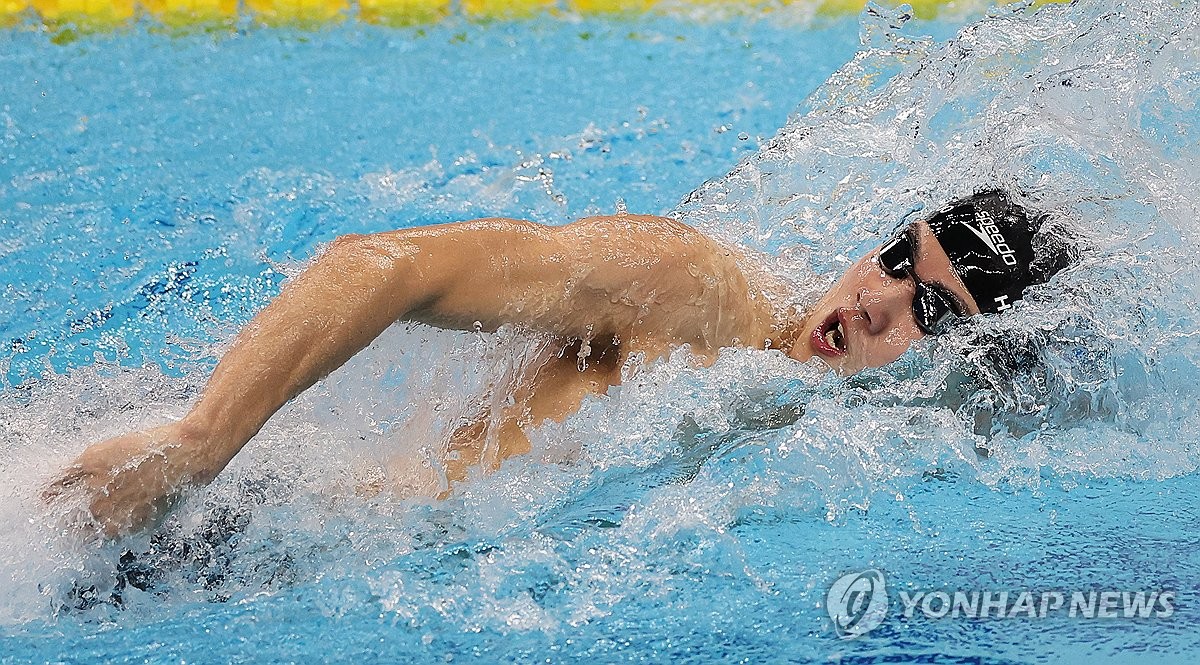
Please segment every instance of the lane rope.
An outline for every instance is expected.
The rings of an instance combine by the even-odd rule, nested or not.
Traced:
[[[418,26],[432,24],[454,15],[476,20],[512,20],[544,15],[554,16],[601,15],[617,17],[656,13],[720,18],[729,15],[759,15],[786,10],[800,16],[833,16],[860,13],[866,0],[0,0],[0,27],[36,26],[71,26],[90,29],[116,28],[144,18],[174,27],[230,24],[245,18],[266,25],[318,26],[348,20],[391,26]],[[961,4],[954,0],[878,0],[882,6],[909,4],[918,18],[934,18],[945,8]],[[1034,5],[1070,0],[1034,0]]]

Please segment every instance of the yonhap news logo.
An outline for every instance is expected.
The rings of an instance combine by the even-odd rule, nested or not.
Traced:
[[[862,635],[879,626],[885,618],[888,607],[888,600],[885,577],[882,572],[874,569],[869,569],[864,571],[846,574],[841,577],[832,584],[826,596],[826,606],[839,638],[848,639]]]
[[[1176,591],[1167,589],[1131,591],[1125,590],[1090,590],[1078,591],[1050,590],[906,590],[898,591],[898,616],[907,621],[919,616],[932,620],[959,619],[1039,619],[1055,616],[1085,619],[1166,619],[1174,614],[1176,607]],[[832,583],[826,596],[826,608],[838,638],[851,639],[864,635],[880,626],[887,617],[891,603],[884,573],[874,568],[843,575]]]

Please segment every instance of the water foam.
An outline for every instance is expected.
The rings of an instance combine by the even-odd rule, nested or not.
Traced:
[[[1197,9],[1187,3],[1109,4],[1046,8],[1032,15],[998,10],[945,44],[906,35],[902,12],[870,11],[864,14],[863,51],[816,92],[764,150],[742,162],[728,177],[709,182],[680,207],[682,217],[710,232],[778,257],[778,271],[802,281],[808,270],[830,275],[888,235],[898,224],[964,194],[1000,185],[1082,239],[1084,262],[1035,292],[1008,317],[987,317],[968,332],[916,352],[917,382],[930,387],[952,382],[940,408],[952,408],[1000,463],[1014,466],[997,477],[1037,476],[1042,465],[1058,474],[1086,473],[1159,477],[1192,472],[1197,461],[1189,437],[1170,433],[1195,431],[1194,391],[1185,376],[1195,376],[1196,225],[1200,154],[1196,152]],[[885,387],[868,395],[867,404],[908,403],[906,379],[895,393]],[[877,411],[867,408],[834,418],[846,426]]]

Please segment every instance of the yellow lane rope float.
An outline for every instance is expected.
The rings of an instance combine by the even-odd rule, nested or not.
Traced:
[[[248,17],[263,24],[314,26],[339,21],[351,16],[368,23],[398,26],[432,24],[450,15],[462,15],[472,19],[487,20],[519,19],[544,14],[604,15],[629,16],[650,12],[659,13],[728,12],[765,14],[780,9],[801,7],[816,15],[856,14],[862,10],[866,0],[0,0],[0,26],[39,25],[73,26],[88,29],[103,29],[127,24],[145,15],[168,26],[209,25]],[[954,9],[960,2],[950,0],[878,0],[882,6],[909,4],[917,17],[932,18],[945,9]],[[1070,0],[1033,0],[1036,5]]]

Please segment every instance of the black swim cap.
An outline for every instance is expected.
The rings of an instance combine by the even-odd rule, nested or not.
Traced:
[[[1038,262],[1034,249],[1034,237],[1045,218],[1010,201],[1006,193],[999,191],[987,191],[954,202],[926,221],[964,284],[983,313],[1001,312],[1009,308],[1029,286],[1044,282],[1065,265],[1065,261]]]

